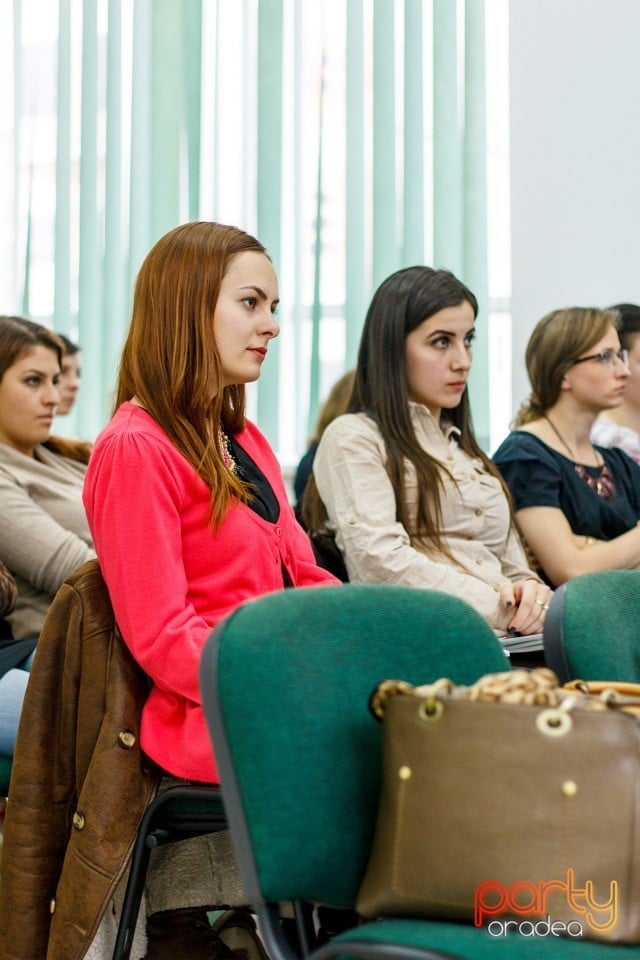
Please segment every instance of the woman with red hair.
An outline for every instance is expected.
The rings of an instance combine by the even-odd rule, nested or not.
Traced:
[[[311,547],[289,504],[278,462],[265,437],[245,416],[245,384],[257,380],[279,327],[275,316],[279,298],[276,273],[263,245],[236,227],[198,221],[178,227],[159,240],[145,259],[136,282],[131,325],[121,360],[114,417],[97,440],[87,474],[84,500],[99,560],[124,640],[153,683],[142,717],[141,747],[171,777],[216,784],[219,777],[202,710],[198,673],[201,650],[213,627],[241,603],[276,589],[338,582],[316,564]],[[197,930],[210,937],[203,910],[193,912],[190,939],[183,934],[184,909],[232,902],[234,892],[209,886],[198,899],[193,884],[216,853],[190,855],[197,867],[188,883],[177,879],[172,890],[186,898],[150,900],[149,958],[215,955],[199,951]]]

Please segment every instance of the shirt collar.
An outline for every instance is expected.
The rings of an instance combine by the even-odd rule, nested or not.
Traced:
[[[413,401],[409,401],[409,407],[412,419],[426,426],[428,424],[430,429],[438,430],[447,440],[452,436],[460,436],[461,432],[459,428],[445,418],[441,424],[437,423],[432,413],[426,405]]]

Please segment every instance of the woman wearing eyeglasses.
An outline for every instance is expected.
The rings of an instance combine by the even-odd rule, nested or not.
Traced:
[[[627,351],[621,349],[618,333],[619,317],[617,311],[578,307],[553,311],[538,322],[527,345],[526,362],[531,388],[530,396],[517,415],[514,430],[495,453],[494,458],[512,492],[519,528],[549,581],[556,586],[578,574],[609,569],[640,567],[640,468],[621,449],[595,446],[589,436],[599,412],[614,409],[622,403],[629,374]]]

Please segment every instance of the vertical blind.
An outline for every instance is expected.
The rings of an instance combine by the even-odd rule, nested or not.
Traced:
[[[334,380],[354,362],[367,304],[377,284],[395,269],[421,262],[454,270],[477,294],[487,320],[487,252],[484,0],[189,0],[59,0],[43,6],[38,0],[0,0],[6,80],[0,127],[0,168],[8,173],[0,244],[5,255],[0,278],[4,312],[21,311],[79,340],[83,350],[84,383],[74,420],[67,419],[64,430],[92,438],[109,417],[119,352],[128,323],[132,285],[141,260],[157,238],[177,224],[197,218],[232,222],[257,235],[270,251],[280,277],[282,335],[251,395],[251,411],[285,460],[300,454],[320,402]],[[487,323],[481,321],[472,384],[475,421],[481,441],[488,442],[489,429]]]

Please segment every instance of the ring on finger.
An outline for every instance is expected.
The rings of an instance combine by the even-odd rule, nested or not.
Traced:
[[[537,599],[536,598],[535,603],[542,607],[544,609],[548,609],[548,603],[543,600]]]

